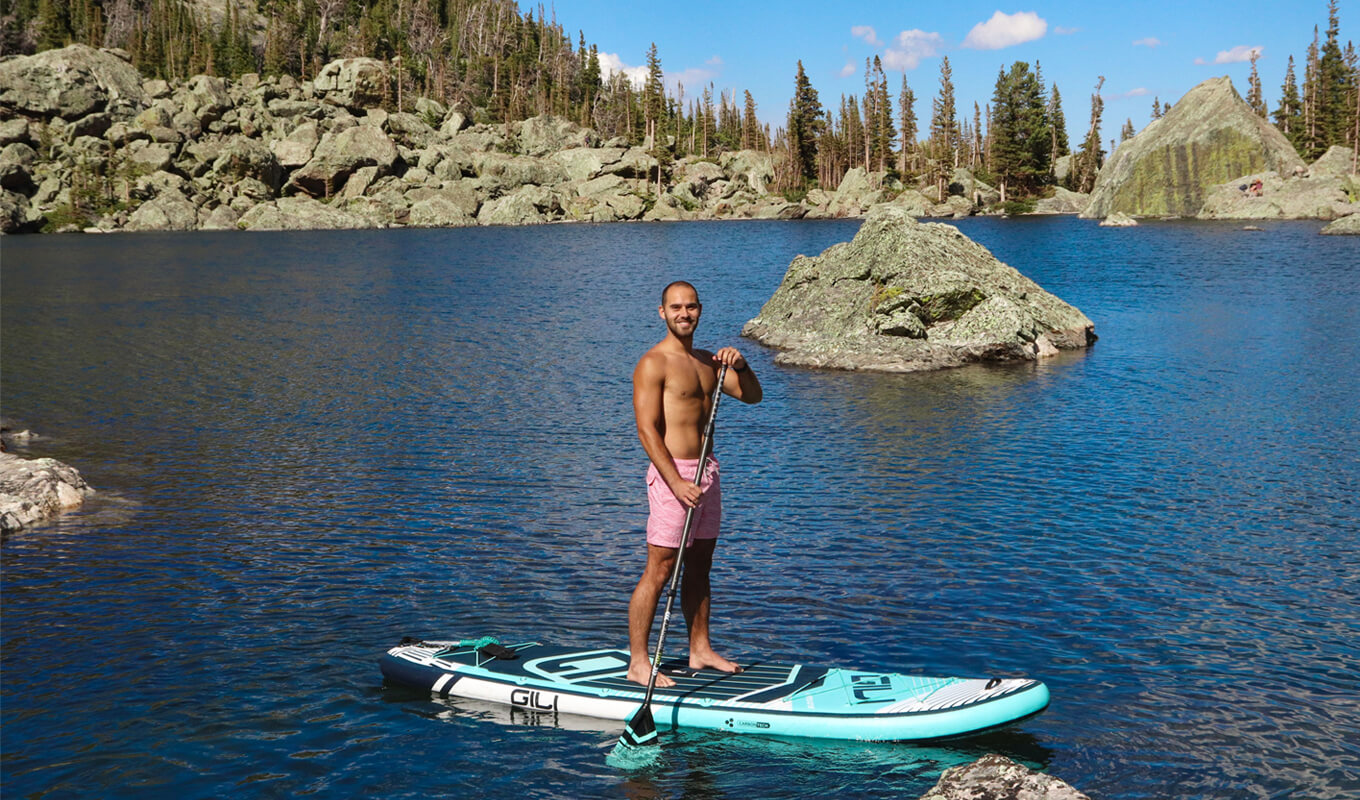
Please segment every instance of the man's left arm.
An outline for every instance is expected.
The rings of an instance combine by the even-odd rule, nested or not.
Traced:
[[[724,393],[745,403],[752,404],[759,403],[763,396],[762,388],[752,368],[736,348],[725,347],[718,350],[713,357],[715,362],[728,365],[729,369],[725,377],[723,388]]]

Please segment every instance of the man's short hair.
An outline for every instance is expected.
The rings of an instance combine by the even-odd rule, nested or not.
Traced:
[[[692,284],[687,281],[682,280],[678,280],[670,283],[664,288],[661,294],[661,306],[665,305],[667,293],[674,287],[686,287],[695,293],[696,299],[698,298],[698,294],[697,290]]]

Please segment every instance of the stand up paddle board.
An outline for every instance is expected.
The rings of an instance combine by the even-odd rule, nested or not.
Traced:
[[[1049,689],[1039,681],[1020,678],[976,679],[914,676],[849,669],[754,662],[737,674],[690,669],[684,661],[670,661],[661,668],[677,685],[655,688],[652,704],[656,724],[760,734],[873,741],[916,741],[960,736],[1011,723],[1042,711],[1049,704]],[[489,636],[476,640],[446,641],[405,640],[380,658],[381,671],[388,681],[445,697],[461,697],[493,702],[541,714],[564,713],[620,721],[630,719],[644,699],[645,687],[626,680],[629,653],[615,649],[575,649],[532,642],[504,645]]]

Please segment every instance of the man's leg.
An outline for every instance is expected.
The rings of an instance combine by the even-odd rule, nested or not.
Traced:
[[[648,544],[648,556],[644,572],[632,595],[629,606],[629,629],[630,663],[627,679],[645,686],[649,682],[651,666],[648,648],[648,642],[660,595],[665,588],[673,570],[678,548],[669,548]],[[658,674],[656,684],[660,687],[673,686],[675,682],[664,674]]]
[[[689,633],[691,668],[709,668],[731,673],[741,672],[740,666],[715,653],[712,648],[709,635],[710,599],[711,592],[709,575],[717,538],[696,539],[686,553],[681,588],[681,601]]]

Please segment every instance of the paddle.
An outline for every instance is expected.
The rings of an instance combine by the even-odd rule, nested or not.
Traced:
[[[664,641],[669,625],[686,549],[695,515],[696,508],[690,507],[686,513],[678,552],[669,582],[668,594],[651,668],[650,676],[642,706],[627,722],[623,733],[610,756],[617,756],[624,752],[659,746],[659,741],[651,708],[651,703],[661,662]],[[699,486],[707,459],[712,449],[712,436],[724,379],[728,367],[723,363],[717,373],[717,379],[713,392],[711,409],[702,435],[700,452],[693,482]]]

